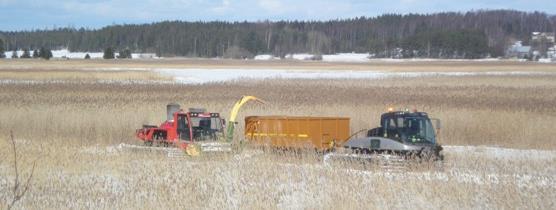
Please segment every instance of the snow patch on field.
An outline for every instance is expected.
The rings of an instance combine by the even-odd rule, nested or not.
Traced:
[[[312,60],[314,57],[314,55],[310,54],[302,53],[304,54],[289,54],[285,56],[286,59],[303,60]]]
[[[102,59],[104,54],[102,53],[104,52],[71,52],[67,49],[62,49],[60,50],[52,50],[52,52],[53,58],[57,58],[78,59],[84,59],[87,53],[91,58],[92,59]],[[135,59],[150,59],[159,58],[153,53],[132,53],[132,58]],[[11,59],[13,52],[14,51],[7,51],[6,53],[5,51],[6,58]],[[19,57],[23,54],[23,50],[18,50],[17,53],[18,57]],[[33,52],[31,49],[30,54],[32,57]],[[116,56],[120,55],[116,51],[115,56]]]
[[[222,82],[246,79],[252,80],[269,79],[375,79],[398,78],[434,77],[479,76],[498,76],[511,75],[515,76],[536,75],[556,75],[556,73],[544,72],[521,72],[517,71],[511,72],[395,72],[373,71],[332,70],[292,70],[270,69],[154,69],[154,71],[159,73],[164,76],[173,77],[177,83],[190,84],[197,84],[215,82]]]
[[[258,55],[254,57],[254,60],[276,60],[281,58],[277,57],[276,57],[272,55],[265,54],[263,55]]]
[[[99,83],[143,84],[152,84],[156,83],[165,84],[197,84],[246,80],[283,79],[376,79],[399,78],[438,77],[486,76],[555,76],[556,72],[536,72],[514,71],[471,72],[395,72],[379,71],[347,70],[311,70],[289,69],[212,69],[194,68],[190,69],[182,68],[143,68],[139,67],[135,68],[119,67],[106,67],[101,68],[84,68],[78,69],[84,71],[151,71],[165,77],[171,77],[174,81],[154,80],[109,80],[91,81]],[[61,80],[22,80],[0,79],[0,84],[34,84],[57,83],[70,83],[73,81]]]
[[[392,72],[376,70],[313,70],[291,69],[218,69],[196,68],[155,68],[133,67],[108,67],[94,68],[84,67],[76,70],[83,71],[150,71],[165,77],[173,78],[173,81],[157,80],[109,80],[91,81],[97,83],[106,83],[110,84],[114,83],[129,84],[153,84],[157,83],[164,84],[197,84],[246,80],[283,79],[376,79],[399,78],[438,77],[486,76],[555,76],[556,72],[550,72],[502,71],[480,72]],[[0,84],[34,84],[57,83],[71,83],[77,81],[59,80],[24,80],[0,79]],[[24,70],[26,67],[10,67],[10,69]]]
[[[322,60],[328,62],[365,62],[369,61],[369,58],[370,54],[362,53],[363,54],[357,53],[338,53],[340,54],[324,55],[322,56]]]
[[[522,159],[543,160],[547,160],[556,159],[556,151],[546,150],[519,149],[482,146],[443,146],[444,152],[451,154],[486,157],[486,158],[503,159]]]
[[[368,53],[338,53],[336,54],[326,54],[322,55],[322,61],[325,62],[369,62],[373,61],[388,62],[417,62],[440,61],[463,62],[474,61],[485,62],[500,61],[500,58],[493,58],[471,59],[446,59],[424,58],[406,58],[402,59],[388,58],[373,58],[373,55]],[[316,57],[316,55],[307,53],[299,53],[297,54],[289,54],[285,56],[286,59],[301,60],[314,60]]]

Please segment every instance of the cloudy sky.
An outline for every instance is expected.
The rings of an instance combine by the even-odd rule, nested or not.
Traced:
[[[189,21],[204,20],[250,21],[265,20],[323,20],[361,16],[375,16],[386,13],[427,13],[445,11],[465,11],[483,9],[512,9],[526,11],[540,11],[556,15],[556,3],[552,0],[460,0],[456,1],[442,0],[302,0],[49,0],[0,0],[0,31],[39,29],[66,26],[96,28],[112,24],[135,23],[149,23],[164,20],[185,20]]]

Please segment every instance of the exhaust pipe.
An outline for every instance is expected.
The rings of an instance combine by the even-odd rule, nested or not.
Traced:
[[[173,121],[173,115],[174,113],[179,111],[180,109],[180,105],[176,103],[171,103],[167,105],[167,120],[169,121]]]

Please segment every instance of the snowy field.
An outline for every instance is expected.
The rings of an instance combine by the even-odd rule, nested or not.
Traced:
[[[203,68],[193,68],[189,69],[179,68],[127,68],[112,67],[108,68],[82,68],[83,71],[127,72],[145,71],[154,73],[163,77],[170,78],[172,80],[153,80],[147,81],[143,80],[139,81],[129,80],[100,80],[94,81],[100,83],[114,83],[135,84],[156,83],[167,84],[171,83],[186,84],[202,84],[207,83],[230,82],[246,80],[285,79],[365,79],[376,80],[392,78],[449,77],[480,76],[547,76],[556,75],[556,72],[530,71],[500,71],[478,72],[391,72],[387,71],[347,70],[314,70],[292,69],[225,69]],[[71,82],[70,81],[60,80],[50,80],[46,81],[28,80],[0,79],[0,83],[5,84],[17,84],[21,83],[30,84],[57,83]]]
[[[58,59],[62,58],[73,59],[84,59],[87,53],[91,58],[92,59],[103,59],[103,52],[70,52],[70,51],[66,49],[62,49],[60,50],[52,50],[53,58],[58,58]],[[132,53],[132,59],[151,59],[158,58],[154,53]],[[5,54],[7,59],[11,59],[13,52],[14,51],[6,51]],[[21,50],[17,51],[18,56],[22,56],[23,52],[24,51]],[[116,51],[115,55],[116,57],[120,54]],[[34,51],[30,51],[30,55],[32,56],[33,52]]]
[[[496,58],[470,59],[443,59],[421,58],[396,59],[390,58],[372,58],[372,55],[367,53],[338,53],[336,54],[326,54],[322,55],[322,59],[319,61],[326,62],[339,62],[354,63],[377,62],[391,62],[395,63],[402,62],[411,62],[418,61],[422,62],[433,61],[447,61],[466,62],[473,61],[477,62],[485,61],[483,62],[501,61],[504,59]],[[80,59],[84,59],[87,53],[93,59],[103,59],[103,52],[71,52],[67,49],[61,49],[59,50],[52,50],[53,58]],[[304,61],[315,60],[316,55],[305,53],[297,53],[295,54],[288,54],[283,58],[286,60],[295,60]],[[132,53],[132,59],[164,59],[164,57],[159,57],[152,53]],[[255,55],[253,60],[265,61],[276,60],[281,60],[281,58],[268,54]],[[544,58],[539,60],[540,63],[552,63],[556,62],[556,59]],[[5,54],[7,59],[11,59],[13,51],[7,51]],[[23,50],[16,51],[19,56],[23,55]],[[174,58],[186,58],[184,57],[171,57]],[[120,55],[116,51],[115,56]],[[31,55],[34,52],[30,51]],[[220,58],[212,58],[215,59],[222,59]],[[523,58],[521,61],[526,61]]]
[[[284,79],[375,79],[398,78],[438,77],[480,76],[503,76],[507,75],[512,76],[541,75],[556,75],[554,72],[522,72],[518,71],[512,72],[425,72],[397,72],[375,71],[330,70],[314,70],[256,69],[166,69],[154,69],[154,71],[164,76],[172,77],[177,83],[192,84],[198,84],[214,82],[221,82],[241,80],[245,79],[252,80],[273,79],[277,78]]]

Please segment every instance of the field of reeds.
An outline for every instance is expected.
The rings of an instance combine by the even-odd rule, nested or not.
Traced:
[[[30,190],[14,207],[20,209],[72,209],[76,208],[125,209],[238,209],[327,209],[472,208],[552,209],[556,204],[556,92],[556,76],[514,75],[372,79],[300,80],[269,79],[258,81],[211,83],[195,85],[158,83],[135,83],[115,81],[167,80],[149,72],[115,72],[111,81],[109,72],[67,72],[69,76],[62,71],[23,73],[5,71],[0,74],[4,82],[0,84],[0,208],[11,202],[14,175],[9,132],[13,132],[19,155],[20,176],[29,175],[33,160],[36,164]],[[323,164],[321,155],[309,153],[303,155],[264,153],[255,149],[221,157],[169,159],[162,153],[125,150],[120,144],[139,144],[134,138],[134,131],[143,124],[158,124],[164,120],[166,103],[176,102],[185,107],[204,107],[227,117],[233,103],[243,95],[254,95],[267,101],[267,105],[249,104],[242,111],[239,120],[248,115],[350,116],[352,132],[377,126],[381,114],[389,107],[417,109],[442,120],[439,140],[442,145],[472,145],[470,152],[462,152],[449,146],[445,152],[446,162],[442,170],[420,165],[413,170],[396,172],[354,167],[348,163],[331,166]],[[36,82],[44,72],[57,82]],[[240,122],[235,138],[242,138],[243,127]],[[492,147],[514,148],[491,151]]]

